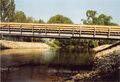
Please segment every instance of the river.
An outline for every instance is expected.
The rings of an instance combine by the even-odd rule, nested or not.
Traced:
[[[79,73],[90,72],[88,71],[92,69],[91,62],[92,64],[92,55],[91,51],[90,51],[86,49],[73,50],[71,49],[60,49],[56,50],[52,49],[10,49],[6,50],[2,50],[0,51],[1,63],[1,81],[4,82],[52,82],[61,81],[61,80],[76,74]]]

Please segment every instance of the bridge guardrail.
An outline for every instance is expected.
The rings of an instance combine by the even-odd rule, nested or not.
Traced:
[[[0,31],[8,31],[8,33],[17,32],[21,33],[22,35],[25,32],[30,32],[34,34],[35,33],[45,33],[46,36],[49,33],[57,34],[56,33],[60,36],[63,34],[70,34],[75,37],[75,35],[79,35],[80,38],[83,35],[93,35],[93,37],[95,37],[99,35],[103,35],[107,37],[108,38],[112,36],[118,36],[116,37],[120,38],[120,26],[108,26],[92,25],[87,25],[71,24],[43,24],[27,23],[0,23]]]

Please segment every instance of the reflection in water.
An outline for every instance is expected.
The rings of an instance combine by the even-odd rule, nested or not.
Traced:
[[[10,50],[6,50],[0,51],[1,61],[2,80],[2,82],[44,82],[57,81],[64,78],[72,75],[76,73],[83,72],[85,72],[80,70],[80,69],[84,69],[84,65],[88,65],[89,66],[91,62],[92,57],[89,52],[85,51],[75,52],[71,50],[66,51],[60,50],[55,51],[57,50],[37,49],[8,49]]]
[[[1,56],[2,58],[1,59],[3,68],[5,66],[15,66],[25,64],[34,63],[38,64],[40,62],[42,64],[46,63],[50,61],[54,58],[55,54],[55,51],[51,50],[53,51],[49,50],[46,50],[42,49],[44,50],[39,49],[41,50],[37,49],[9,49],[11,50],[7,50],[1,51]]]

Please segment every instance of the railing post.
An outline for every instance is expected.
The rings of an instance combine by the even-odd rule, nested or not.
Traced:
[[[72,32],[72,37],[74,37],[74,27],[73,25]]]
[[[45,25],[45,35],[47,35],[47,25]]]
[[[2,28],[3,27],[0,27],[0,32]]]
[[[110,32],[111,28],[109,26],[108,31],[108,39],[110,36]]]
[[[0,32],[2,28],[3,27],[0,27]]]
[[[81,37],[81,31],[82,33],[81,25],[79,29],[80,33],[79,31],[79,37]]]
[[[38,33],[40,34],[41,32],[40,28]]]
[[[96,33],[96,27],[94,27],[94,33],[93,37],[95,37]]]
[[[20,33],[22,36],[22,25],[20,25]]]
[[[34,25],[32,25],[32,33],[34,36]]]
[[[8,23],[8,29],[9,35],[11,33],[10,30],[10,25]]]
[[[60,35],[60,26],[58,26],[59,30],[59,37]]]

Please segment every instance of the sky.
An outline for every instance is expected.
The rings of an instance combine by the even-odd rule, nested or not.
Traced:
[[[49,18],[58,14],[59,14],[69,17],[74,23],[79,24],[81,23],[81,19],[85,19],[86,17],[86,11],[89,10],[96,10],[98,14],[101,14],[102,13],[113,17],[113,22],[120,24],[120,0],[15,0],[16,8],[16,10],[23,11],[27,16],[31,16],[36,19],[41,19],[45,21],[46,23],[49,19]]]

